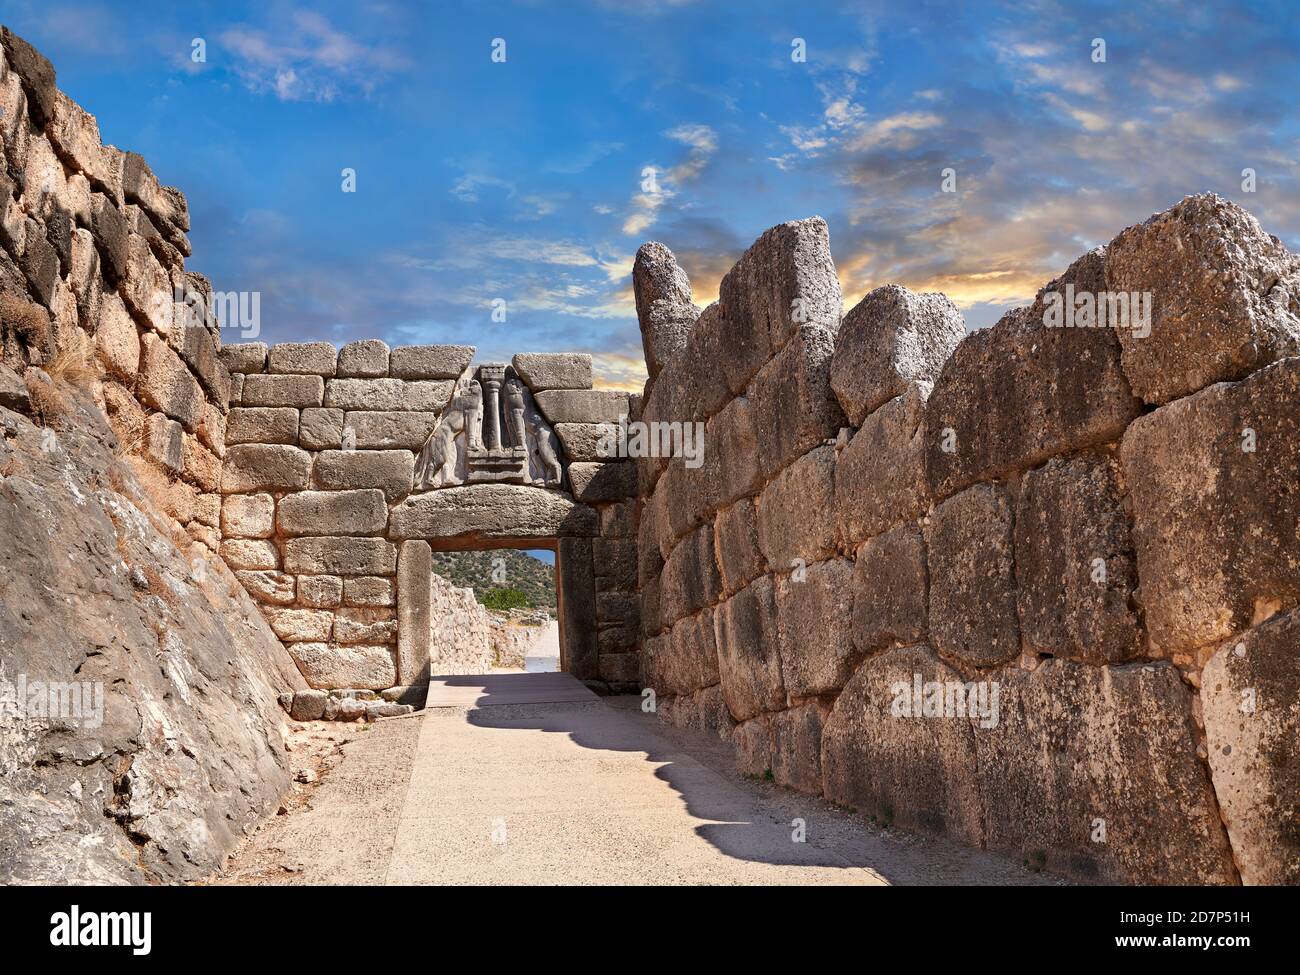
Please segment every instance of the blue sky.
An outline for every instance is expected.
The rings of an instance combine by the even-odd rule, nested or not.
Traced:
[[[826,217],[847,303],[887,282],[949,293],[976,327],[989,324],[1085,250],[1189,193],[1212,189],[1249,207],[1268,230],[1300,248],[1297,157],[1300,25],[1287,4],[1077,3],[718,3],[665,0],[570,2],[74,3],[3,0],[0,18],[52,58],[62,89],[97,116],[104,140],[144,154],[161,180],[186,192],[193,217],[191,268],[209,274],[218,290],[262,292],[263,339],[472,343],[483,360],[523,351],[591,350],[601,383],[638,387],[644,374],[630,288],[631,259],[642,241],[664,240],[687,268],[700,303],[715,299],[719,278],[755,236],[774,223],[818,213]],[[956,170],[957,193],[940,193],[941,172]],[[340,191],[345,166],[357,171],[357,193]],[[655,167],[658,193],[642,192],[645,167]],[[1257,192],[1243,193],[1241,170],[1257,171]],[[193,38],[206,41],[206,63],[191,60]],[[491,59],[493,38],[505,39],[505,63]],[[493,300],[506,301],[507,321],[492,321]],[[1104,64],[1090,59],[1098,36],[1107,44]],[[806,62],[791,60],[795,37],[806,43]]]

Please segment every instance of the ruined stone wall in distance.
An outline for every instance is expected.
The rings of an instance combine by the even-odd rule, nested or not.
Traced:
[[[885,823],[946,835],[1089,881],[1182,883],[1297,883],[1300,851],[1292,829],[1300,787],[1292,744],[1300,731],[1300,674],[1295,637],[1300,621],[1300,410],[1300,262],[1243,210],[1214,196],[1191,197],[1080,258],[1029,305],[970,335],[948,299],[887,285],[843,315],[825,224],[818,218],[772,227],[723,279],[719,301],[701,311],[690,303],[689,284],[662,244],[641,248],[634,277],[650,372],[642,419],[705,423],[706,463],[693,471],[679,459],[640,461],[639,560],[643,629],[642,674],[665,720],[715,729],[734,744],[739,769],[860,809]],[[1066,286],[1095,295],[1152,293],[1149,328],[1049,327],[1043,311]],[[997,689],[997,711],[907,716],[903,687]]]

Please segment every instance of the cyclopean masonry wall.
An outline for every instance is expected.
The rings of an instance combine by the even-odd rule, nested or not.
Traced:
[[[261,605],[312,687],[380,689],[426,685],[431,673],[486,671],[492,665],[489,644],[481,640],[481,656],[447,638],[446,614],[456,600],[431,570],[432,549],[551,548],[557,552],[563,667],[581,678],[628,688],[636,681],[639,620],[631,510],[636,474],[631,464],[597,457],[598,436],[630,409],[628,394],[592,389],[590,356],[573,354],[516,355],[511,363],[470,364],[475,350],[467,346],[387,346],[381,341],[359,341],[337,350],[329,343],[227,345],[222,356],[233,377],[222,487],[222,556]]]
[[[188,204],[178,189],[161,186],[141,156],[102,144],[96,120],[55,87],[52,65],[6,28],[0,63],[0,133],[5,151],[0,179],[0,362],[17,371],[48,365],[83,334],[91,338],[103,379],[94,391],[121,443],[161,475],[167,513],[210,553],[218,548],[219,483],[230,378],[217,356],[221,338],[212,315],[212,288],[205,277],[186,270],[183,262],[190,253]]]
[[[640,461],[639,567],[644,630],[643,679],[665,720],[715,729],[735,745],[738,767],[911,829],[942,833],[1089,881],[1300,883],[1300,642],[1300,262],[1241,209],[1214,196],[1193,196],[1082,257],[1026,307],[971,335],[946,297],[889,286],[871,292],[845,316],[824,222],[817,217],[767,230],[722,281],[719,301],[700,311],[668,249],[651,243],[639,251],[633,276],[649,371],[642,420],[705,422],[705,464],[693,471],[679,459]],[[1151,292],[1151,330],[1045,326],[1044,310],[1070,287],[1073,293]]]

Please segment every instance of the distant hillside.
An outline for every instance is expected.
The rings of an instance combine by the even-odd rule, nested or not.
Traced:
[[[492,589],[515,589],[523,592],[532,607],[553,609],[556,605],[555,575],[553,567],[523,552],[511,548],[486,551],[433,553],[433,568],[435,572],[459,586],[472,588],[479,601],[483,603],[485,594]],[[502,563],[504,568],[494,576],[494,572]]]

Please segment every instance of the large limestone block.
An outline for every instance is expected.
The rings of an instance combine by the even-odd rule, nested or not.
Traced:
[[[334,614],[327,609],[280,609],[266,614],[272,629],[281,640],[288,642],[317,642],[328,641],[334,621]]]
[[[309,685],[318,689],[357,689],[380,690],[396,685],[396,669],[390,647],[379,645],[354,645],[348,646],[319,642],[289,644],[289,652]]]
[[[1136,561],[1123,502],[1117,462],[1107,454],[1091,452],[1066,460],[1056,459],[1024,476],[1017,504],[1014,535],[1020,628],[1028,651],[1097,664],[1122,662],[1136,656],[1142,651],[1142,636],[1134,607],[1137,578]]]
[[[750,384],[748,396],[753,408],[760,469],[766,479],[808,451],[836,436],[845,419],[830,388],[829,371],[834,345],[834,333],[822,325],[802,325],[784,348],[763,368]]]
[[[385,577],[376,577],[363,576],[348,578],[344,586],[343,604],[352,607],[388,607],[396,605],[395,590],[393,579]],[[399,574],[400,570],[400,551],[399,553]]]
[[[317,454],[313,475],[313,484],[317,489],[340,490],[375,488],[382,490],[389,500],[395,500],[410,493],[412,486],[415,456],[410,450],[326,450]]]
[[[169,337],[175,324],[173,286],[169,273],[155,257],[147,241],[138,234],[129,234],[127,277],[121,292],[123,300],[137,317],[144,320],[155,332]]]
[[[614,454],[609,448],[617,443],[618,429],[617,425],[608,423],[557,423],[554,428],[563,446],[565,460],[572,462],[601,461]]]
[[[395,610],[385,607],[349,607],[337,611],[334,615],[333,638],[335,642],[343,644],[396,644],[398,635],[398,624]]]
[[[603,463],[575,462],[570,464],[568,470],[573,496],[578,500],[587,503],[617,501],[635,497],[637,492],[636,466],[623,460]]]
[[[276,514],[276,525],[279,535],[286,536],[319,535],[324,531],[334,535],[381,535],[386,527],[388,511],[383,492],[378,489],[333,491],[304,491],[286,496],[279,503]]]
[[[536,405],[551,424],[568,423],[618,423],[621,417],[627,417],[630,412],[628,393],[609,390],[582,390],[556,389],[539,392],[535,397]]]
[[[388,345],[381,340],[373,339],[352,342],[343,346],[339,351],[336,369],[336,375],[341,378],[378,378],[388,376],[390,352]]]
[[[734,393],[727,384],[725,364],[731,353],[726,344],[727,337],[724,308],[720,302],[715,302],[703,311],[688,335],[684,349],[667,366],[653,385],[651,395],[655,395],[662,385],[674,387],[666,402],[672,412],[666,419],[703,420],[716,414],[728,401]]]
[[[55,116],[55,107],[58,93],[55,78],[55,70],[49,61],[25,40],[12,32],[7,26],[0,29],[0,42],[3,46],[7,64],[19,77],[27,102],[28,113],[37,129],[43,129]]]
[[[397,571],[398,653],[398,672],[402,685],[428,684],[430,676],[430,660],[432,641],[432,551],[430,545],[421,539],[403,542],[399,551]]]
[[[1235,877],[1227,841],[1204,764],[1198,755],[1190,694],[1174,667],[1166,663],[1099,667],[1051,659],[1032,672],[1013,669],[999,675],[999,720],[992,728],[973,721],[986,841],[988,849],[1045,859],[1045,867],[1082,879],[1119,884],[1187,884],[1232,883]]]
[[[310,450],[338,449],[342,447],[345,431],[345,412],[339,409],[323,407],[302,409],[298,430],[298,442],[304,448]],[[353,442],[352,447],[360,447],[359,443]]]
[[[632,277],[635,301],[648,373],[652,383],[663,368],[685,345],[687,337],[700,312],[693,303],[689,280],[667,247],[657,242],[649,242],[640,247],[635,258]]]
[[[205,492],[214,493],[219,491],[223,467],[222,459],[202,445],[198,438],[184,435],[182,440],[183,476],[187,481],[196,485]]]
[[[779,632],[775,601],[775,586],[771,577],[764,575],[718,606],[714,613],[720,680],[730,714],[738,721],[783,708],[787,702],[781,667]]]
[[[181,472],[183,465],[184,432],[181,426],[160,413],[155,413],[150,415],[145,424],[142,446],[144,455],[156,463],[176,474]]]
[[[766,564],[760,547],[754,501],[747,498],[718,513],[713,528],[717,560],[723,592],[727,595],[732,595],[766,570]]]
[[[599,588],[622,590],[633,592],[637,587],[637,557],[635,541],[630,539],[600,537],[593,539],[593,552],[595,563],[597,584]]]
[[[779,785],[818,795],[822,794],[821,744],[823,732],[823,716],[821,706],[814,700],[771,715],[770,722],[772,748],[770,765],[774,781]]]
[[[715,559],[711,525],[703,525],[682,540],[673,550],[666,562],[661,579],[660,604],[661,619],[666,625],[716,602],[721,590],[721,582]]]
[[[825,797],[833,802],[866,811],[888,824],[931,834],[945,834],[974,847],[982,845],[980,781],[983,770],[976,766],[976,749],[971,722],[961,709],[915,707],[914,686],[927,687],[960,686],[962,675],[939,660],[926,645],[895,649],[862,663],[835,702],[823,731],[821,763]]]
[[[298,444],[299,411],[292,407],[241,407],[230,410],[226,425],[226,445],[254,443],[279,444]]]
[[[806,454],[772,480],[759,496],[757,513],[759,542],[765,558],[775,571],[786,571],[805,563],[822,560],[833,554],[836,548],[835,505],[835,454],[833,446],[824,446]]]
[[[333,537],[307,537],[293,538],[284,543],[284,568],[286,572],[298,574],[346,575],[391,575],[396,573],[397,550],[395,545],[383,538]]]
[[[430,412],[364,411],[353,411],[345,414],[344,428],[352,430],[353,447],[360,449],[400,449],[418,451],[423,447],[437,422],[438,415]]]
[[[344,588],[344,580],[337,576],[322,575],[320,576],[299,576],[297,580],[297,600],[300,605],[312,608],[335,608],[341,605]]]
[[[145,405],[161,411],[184,426],[187,432],[194,432],[200,422],[205,399],[201,388],[182,360],[154,333],[145,333],[142,339],[142,351],[137,394]]]
[[[262,342],[252,342],[223,345],[220,352],[223,362],[231,374],[259,374],[265,372],[269,353],[267,344]]]
[[[117,294],[109,294],[104,299],[95,335],[96,353],[109,373],[128,382],[133,382],[139,371],[141,346],[136,326]]]
[[[925,550],[920,530],[911,525],[902,525],[865,542],[857,549],[853,577],[852,636],[856,650],[863,655],[897,645],[912,645],[924,642],[928,636],[928,580]]]
[[[566,494],[526,486],[505,484],[475,484],[437,490],[406,499],[391,510],[389,535],[396,539],[425,538],[471,546],[477,540],[533,539],[572,536],[590,536],[598,533],[598,520],[592,508],[577,504]]]
[[[760,778],[765,778],[770,774],[774,777],[772,770],[773,763],[770,716],[761,716],[735,725],[731,732],[730,739],[735,755],[735,770],[741,775]]]
[[[751,340],[744,345],[773,352],[779,350],[807,324],[829,331],[832,340],[840,325],[842,294],[830,250],[827,224],[820,216],[778,225],[762,233],[720,283],[720,300],[726,309],[726,318],[734,324],[734,337],[745,336]],[[737,359],[749,359],[742,351]]]
[[[224,412],[228,407],[231,396],[231,376],[221,359],[214,337],[206,328],[197,324],[173,328],[169,340],[197,377],[212,401]]]
[[[235,576],[252,598],[262,604],[283,606],[292,605],[295,601],[295,576],[278,571],[259,570],[255,571],[235,571]]]
[[[702,465],[696,469],[686,468],[686,476],[699,484],[699,489],[691,488],[701,499],[705,512],[758,492],[763,482],[760,459],[755,410],[749,399],[739,395],[708,420],[701,448],[703,452]]]
[[[1295,828],[1300,814],[1300,634],[1300,610],[1277,616],[1219,648],[1207,663],[1201,677],[1201,695],[1209,762],[1215,791],[1243,884],[1300,885],[1300,836]]]
[[[224,538],[268,538],[273,534],[275,502],[271,494],[227,495],[222,502],[220,527]]]
[[[239,494],[263,491],[294,491],[306,488],[310,479],[311,455],[293,446],[277,444],[240,444],[227,448],[220,491],[224,494]]]
[[[992,327],[969,334],[948,359],[928,401],[927,420],[928,467],[936,497],[947,497],[972,483],[1035,466],[1055,455],[1115,441],[1139,412],[1141,403],[1131,393],[1119,362],[1119,341],[1111,329],[1047,327],[1041,319],[1042,296],[1034,306],[1011,311]],[[1049,287],[1092,286],[1100,279],[1102,260],[1096,253],[1086,256]]]
[[[308,342],[306,343],[281,343],[271,346],[269,350],[268,371],[273,374],[298,374],[331,377],[335,376],[337,365],[337,351],[330,342]]]
[[[133,203],[145,209],[153,221],[167,228],[182,231],[190,230],[187,202],[180,192],[170,187],[162,187],[144,159],[137,153],[128,152],[124,155],[122,176],[124,197],[129,203]]]
[[[645,671],[645,685],[661,696],[690,694],[701,688],[718,684],[719,674],[713,610],[706,609],[696,614],[679,620],[662,636],[649,641],[650,648]]]
[[[830,559],[778,578],[775,595],[780,642],[781,668],[787,693],[796,698],[833,693],[843,687],[850,675],[855,656],[852,633],[853,593],[853,563],[846,559]]]
[[[534,393],[551,389],[592,389],[592,359],[590,354],[578,353],[521,354],[513,356],[512,364],[516,372]]]
[[[267,540],[247,539],[226,539],[221,544],[221,555],[229,567],[235,570],[276,570],[280,568],[279,554],[273,543]]]
[[[302,408],[321,406],[326,382],[320,375],[267,374],[250,374],[245,376],[241,401],[244,406],[270,406]]]
[[[1141,594],[1151,647],[1163,653],[1186,651],[1224,640],[1280,608],[1295,606],[1300,597],[1300,493],[1293,489],[1300,464],[1300,358],[1291,358],[1267,367],[1240,383],[1216,385],[1160,408],[1136,421],[1125,435],[1121,449],[1123,471],[1130,490]]]
[[[395,347],[390,351],[389,372],[393,378],[412,380],[453,380],[459,377],[472,361],[475,350],[474,346],[450,345],[416,345]]]
[[[902,522],[916,519],[930,505],[926,461],[925,388],[914,384],[907,392],[891,400],[867,417],[837,459],[835,470],[835,512],[840,542],[848,549]]]
[[[845,317],[837,338],[830,383],[849,422],[860,427],[865,417],[895,397],[903,395],[916,382],[933,386],[945,362],[965,335],[965,321],[955,305],[942,293],[916,293],[898,285],[886,285],[867,294]]]
[[[929,628],[933,645],[942,654],[959,659],[973,666],[983,667],[1009,661],[1021,653],[1013,555],[1013,507],[1005,489],[998,484],[981,484],[967,489],[935,508],[925,532],[930,581],[929,604]]]
[[[594,577],[592,539],[584,537],[560,537],[557,554],[558,606],[561,639],[561,668],[580,680],[596,679],[599,674],[599,650]]]
[[[1300,354],[1300,261],[1275,237],[1265,233],[1252,214],[1212,193],[1187,197],[1173,207],[1125,230],[1107,246],[1106,285],[1109,292],[1151,293],[1150,334],[1131,328],[1118,330],[1124,370],[1134,391],[1149,403],[1165,403],[1219,381],[1240,379],[1278,358]]]
[[[411,381],[395,378],[378,378],[374,379],[333,379],[326,381],[323,405],[350,411],[381,412],[385,411],[402,412],[419,411],[438,412],[449,402],[454,384],[452,381],[417,380]]]

